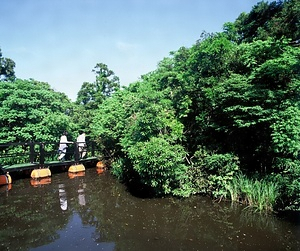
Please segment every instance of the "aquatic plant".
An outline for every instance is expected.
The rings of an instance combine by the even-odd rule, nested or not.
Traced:
[[[262,179],[261,180],[249,178],[242,174],[240,174],[235,177],[232,180],[226,187],[232,201],[238,202],[244,204],[248,206],[256,209],[259,211],[273,211],[278,198],[279,198],[279,185],[274,182]]]

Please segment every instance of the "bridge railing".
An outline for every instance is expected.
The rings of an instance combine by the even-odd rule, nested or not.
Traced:
[[[12,143],[0,144],[0,166],[17,164],[30,163],[39,163],[42,167],[45,162],[54,161],[58,161],[58,154],[59,142],[20,142],[18,143]],[[69,143],[66,152],[65,160],[71,160],[78,161],[80,157],[78,146],[79,142],[75,142],[73,143]],[[96,142],[92,141],[87,141],[85,150],[87,153],[86,157],[93,157],[98,156],[101,154],[99,149],[97,149]]]

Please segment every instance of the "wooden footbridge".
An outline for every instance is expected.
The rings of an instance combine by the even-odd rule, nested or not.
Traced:
[[[95,142],[91,141],[86,143],[86,157],[80,159],[80,155],[78,145],[81,142],[75,142],[67,147],[66,157],[64,161],[58,161],[58,150],[59,143],[55,142],[26,142],[16,143],[0,144],[0,185],[11,183],[12,179],[23,177],[39,178],[48,177],[53,173],[67,171],[75,173],[84,171],[86,167],[95,167],[99,161],[98,157],[101,153],[94,147],[96,146]]]

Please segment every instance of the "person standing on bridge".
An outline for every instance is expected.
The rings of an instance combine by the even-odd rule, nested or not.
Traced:
[[[65,157],[68,145],[66,144],[70,143],[74,143],[72,142],[67,140],[67,135],[69,134],[65,131],[64,131],[60,139],[59,149],[58,151],[59,155],[58,160],[63,161],[65,160]]]
[[[80,135],[77,138],[77,145],[79,152],[79,157],[80,159],[84,158],[87,152],[86,149],[85,134],[81,129],[79,132]]]

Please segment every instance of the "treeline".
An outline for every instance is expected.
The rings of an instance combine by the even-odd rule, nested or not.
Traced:
[[[191,48],[181,47],[162,60],[154,71],[141,76],[141,80],[121,89],[118,77],[104,64],[97,64],[94,70],[97,79],[92,83],[83,83],[76,102],[72,103],[64,94],[55,92],[46,84],[31,80],[12,80],[11,74],[6,76],[1,70],[0,106],[0,141],[53,140],[65,129],[75,133],[78,128],[85,128],[90,137],[97,140],[103,151],[103,156],[109,156],[112,173],[128,186],[134,192],[138,192],[143,196],[189,196],[193,194],[206,194],[218,199],[227,199],[244,203],[262,210],[287,209],[298,210],[300,201],[300,111],[299,107],[300,67],[299,31],[300,0],[260,2],[248,13],[243,13],[232,23],[225,23],[223,32],[211,34],[205,32]]]
[[[173,52],[159,63],[157,69],[143,76],[141,80],[116,93],[100,105],[95,117],[92,129],[94,135],[113,158],[112,172],[133,189],[157,196],[173,195],[178,196],[188,196],[192,194],[208,194],[215,198],[229,199],[245,203],[263,210],[272,210],[276,208],[288,208],[299,209],[300,175],[299,151],[300,147],[299,70],[300,55],[299,46],[299,1],[262,2],[253,7],[250,13],[242,13],[234,23],[225,23],[223,32],[211,34],[205,32],[191,48],[182,47]]]

